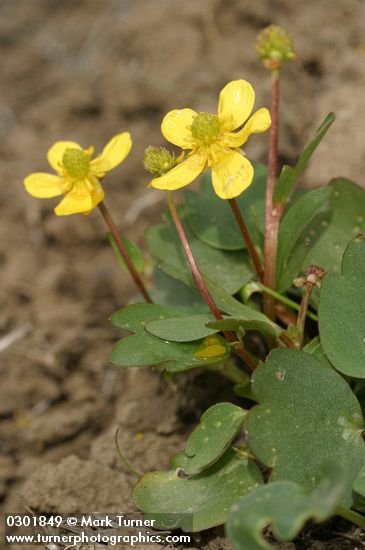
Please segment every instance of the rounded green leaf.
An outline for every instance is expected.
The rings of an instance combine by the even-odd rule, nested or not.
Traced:
[[[179,209],[179,214],[195,259],[203,276],[207,276],[215,282],[225,288],[229,293],[234,294],[254,276],[246,250],[233,252],[220,250],[207,245],[195,236],[186,222],[183,209]],[[149,249],[152,255],[161,261],[190,276],[191,270],[183,249],[176,229],[169,215],[166,215],[167,224],[152,226],[147,232],[146,237]]]
[[[358,378],[365,378],[365,236],[361,235],[352,240],[345,252],[343,259],[342,274],[330,274],[326,276],[322,284],[318,313],[320,337],[322,346],[326,355],[336,369],[346,375]]]
[[[248,306],[242,303],[232,296],[223,288],[219,285],[215,283],[209,278],[205,276],[205,282],[218,308],[222,311],[235,318],[240,324],[247,322],[247,329],[264,331],[270,334],[273,333],[278,337],[282,334],[283,329],[259,311]],[[175,277],[186,284],[194,284],[191,275],[181,271],[168,264],[164,264],[161,268],[171,276]],[[209,323],[211,329],[211,324]]]
[[[274,350],[265,364],[260,365],[255,371],[253,377],[253,392],[260,404],[253,408],[247,418],[248,445],[259,461],[272,468],[271,480],[286,480],[295,481],[309,491],[316,485],[319,464],[335,459],[345,468],[348,478],[343,504],[350,507],[353,501],[351,485],[365,462],[365,447],[362,437],[364,425],[360,406],[346,381],[338,373],[307,353],[291,350]]]
[[[360,471],[354,482],[353,487],[354,491],[363,497],[365,497],[365,464],[362,469]]]
[[[194,288],[183,283],[167,274],[158,267],[155,267],[153,274],[153,281],[156,288],[149,291],[152,299],[154,303],[171,307],[180,307],[195,313],[206,313],[210,311],[206,303],[201,296],[197,288]]]
[[[262,476],[260,470],[253,461],[241,456],[230,448],[215,464],[198,475],[184,478],[179,476],[179,470],[169,471],[156,471],[145,474],[134,488],[132,497],[136,505],[145,512],[146,516],[155,520],[154,526],[163,529],[180,528],[184,531],[201,531],[224,523],[230,508],[239,498],[255,488],[262,483]]]
[[[173,457],[171,461],[174,467],[182,467],[187,475],[193,475],[198,473],[212,464],[225,452],[241,428],[247,411],[231,403],[218,403],[207,410],[202,416],[199,424],[190,435],[188,439],[184,450]]]
[[[199,194],[188,190],[185,194],[185,203],[188,223],[196,236],[211,247],[232,251],[246,248],[245,244],[228,202],[219,198],[214,192],[211,181],[211,176],[208,174],[203,177]],[[258,230],[262,231],[264,217],[266,178],[267,170],[264,165],[254,163],[255,170],[253,182],[243,194],[236,199],[254,242],[259,241]]]
[[[145,328],[146,324],[152,321],[186,316],[187,310],[180,308],[171,308],[154,304],[143,303],[130,305],[118,311],[112,315],[112,321],[115,326],[135,334],[123,338],[113,347],[111,360],[117,365],[124,367],[134,367],[156,365],[164,365],[166,370],[176,372],[219,362],[230,354],[230,348],[220,342],[218,348],[210,349],[204,354],[200,348],[204,341],[186,342],[173,342],[153,336]]]
[[[344,489],[344,471],[337,463],[330,463],[325,466],[322,476],[313,491],[310,495],[299,485],[290,481],[276,481],[260,487],[243,498],[233,506],[227,520],[226,528],[228,536],[232,543],[234,550],[272,550],[273,546],[265,542],[261,535],[262,528],[271,524],[274,535],[281,541],[288,541],[293,539],[299,532],[306,521],[312,518],[318,521],[324,521],[332,515],[339,502]]]
[[[343,179],[335,179],[329,185],[333,190],[330,196],[328,203],[322,207],[313,220],[308,226],[303,235],[309,243],[309,251],[304,265],[318,265],[330,272],[339,272],[343,254],[350,240],[358,234],[365,231],[365,190],[349,180]]]
[[[214,319],[213,314],[200,314],[196,315],[189,315],[182,317],[171,317],[163,319],[159,319],[146,323],[145,327],[148,332],[157,337],[171,341],[178,342],[187,342],[197,340],[213,334],[219,330],[206,327],[206,324]]]

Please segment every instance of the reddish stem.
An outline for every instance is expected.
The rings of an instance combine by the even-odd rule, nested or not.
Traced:
[[[186,234],[179,217],[173,197],[172,192],[167,191],[168,205],[182,244],[186,256],[192,272],[194,279],[201,294],[215,318],[218,320],[222,320],[223,318],[210,293],[199,270],[187,239]]]
[[[120,251],[130,273],[136,285],[146,301],[147,303],[152,303],[152,300],[133,264],[123,243],[113,220],[109,211],[106,206],[104,202],[100,202],[98,206],[103,218],[107,225]]]
[[[242,235],[256,272],[261,281],[263,281],[263,271],[260,259],[255,248],[253,243],[248,229],[238,205],[236,199],[229,199],[228,201],[231,207],[233,213]]]
[[[186,236],[186,234],[179,217],[173,197],[172,192],[168,191],[167,194],[168,205],[182,244],[186,257],[190,266],[193,277],[200,293],[214,316],[218,320],[222,320],[223,318],[209,291],[197,265]],[[256,363],[250,355],[244,348],[241,343],[238,342],[233,345],[235,351],[249,366],[253,370],[257,367]],[[230,332],[223,331],[224,335],[229,342],[233,343],[237,340],[234,334]]]
[[[279,100],[280,96],[279,77],[279,72],[273,72],[271,107],[271,118],[272,122],[271,126],[270,135],[268,169],[266,195],[265,224],[264,268],[264,284],[271,289],[275,289],[276,285],[276,269],[279,225],[281,214],[281,208],[274,205],[273,199],[276,180],[278,152],[278,137],[279,127],[278,123],[279,115]],[[275,301],[270,295],[264,295],[264,309],[266,314],[270,319],[275,320]]]

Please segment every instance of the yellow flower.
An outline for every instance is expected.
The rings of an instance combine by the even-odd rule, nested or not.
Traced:
[[[39,198],[49,198],[64,194],[64,197],[54,210],[57,216],[79,213],[87,214],[104,199],[104,191],[99,181],[111,170],[124,161],[132,146],[131,136],[127,131],[113,137],[98,156],[94,160],[90,159],[95,151],[93,147],[84,150],[74,141],[58,141],[49,150],[47,154],[48,162],[57,173],[56,175],[41,172],[30,174],[24,181],[25,188],[30,195]]]
[[[239,150],[252,133],[258,133],[266,131],[270,127],[271,121],[269,111],[265,108],[259,109],[248,119],[253,107],[255,99],[255,93],[253,87],[246,80],[236,80],[227,84],[219,94],[218,114],[212,114],[204,112],[198,113],[188,108],[170,111],[163,120],[161,128],[164,137],[173,144],[185,150],[191,150],[186,159],[167,173],[152,180],[150,185],[156,188],[173,191],[189,184],[210,166],[212,170],[212,182],[216,194],[223,199],[230,199],[239,195],[251,184],[254,172],[252,164]]]

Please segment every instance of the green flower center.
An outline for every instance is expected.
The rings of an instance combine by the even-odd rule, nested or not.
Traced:
[[[90,159],[89,155],[82,150],[78,149],[71,148],[67,148],[64,153],[62,160],[62,164],[66,171],[69,176],[73,178],[78,179],[82,178],[88,174],[90,163]]]
[[[216,140],[219,135],[221,130],[220,123],[218,116],[216,115],[204,112],[200,112],[195,118],[191,127],[191,132],[193,137],[201,142],[210,143]]]
[[[145,150],[144,163],[144,168],[155,176],[160,176],[165,174],[177,165],[178,161],[175,157],[174,153],[172,153],[163,147],[157,148],[150,146]]]

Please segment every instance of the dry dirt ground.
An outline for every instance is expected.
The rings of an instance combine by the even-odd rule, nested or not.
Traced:
[[[174,386],[149,369],[123,372],[109,364],[110,349],[119,336],[108,321],[109,314],[126,303],[135,290],[127,276],[119,271],[105,238],[104,228],[97,211],[86,217],[56,218],[52,211],[53,201],[38,201],[25,195],[21,181],[28,172],[46,169],[45,152],[56,139],[71,139],[99,148],[113,135],[126,129],[132,132],[134,147],[126,163],[106,179],[107,199],[121,231],[143,244],[143,232],[150,222],[159,220],[164,194],[146,189],[148,178],[141,167],[141,156],[146,145],[163,143],[158,127],[166,110],[187,106],[214,112],[219,89],[229,80],[244,77],[253,83],[257,91],[257,106],[269,104],[269,79],[256,61],[252,47],[257,31],[273,21],[291,30],[300,56],[284,73],[281,132],[281,161],[291,161],[328,111],[335,110],[339,119],[303,179],[313,186],[343,174],[362,182],[365,160],[365,114],[363,92],[365,85],[364,0],[49,0],[0,0],[0,158],[1,213],[0,222],[0,346],[1,428],[0,495],[4,511],[25,511],[25,505],[39,512],[132,511],[129,495],[134,480],[117,459],[114,443],[115,428],[119,425],[121,446],[139,470],[165,468],[202,411],[216,400],[230,397],[230,390],[210,375],[183,375]],[[356,541],[329,532],[310,535],[287,548],[356,548]],[[196,541],[194,547],[214,549],[227,547],[219,531]],[[265,162],[267,137],[261,136],[246,148],[251,157]],[[140,211],[142,197],[146,197],[149,205]]]

